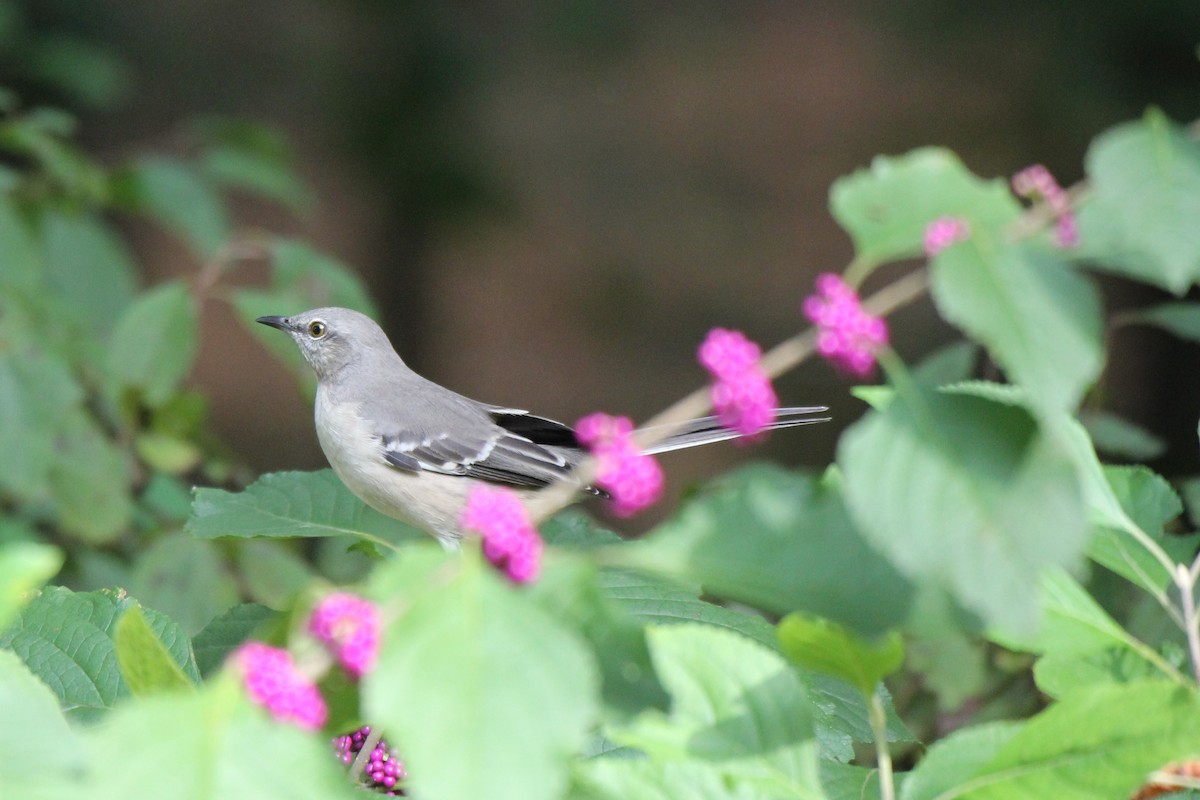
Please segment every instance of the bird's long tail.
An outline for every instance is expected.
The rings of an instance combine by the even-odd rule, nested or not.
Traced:
[[[645,452],[649,454],[657,454],[741,437],[741,433],[723,426],[714,415],[689,421],[684,427],[661,442],[648,448]],[[831,418],[827,416],[816,416],[828,412],[828,407],[791,407],[776,409],[774,420],[766,426],[766,430],[773,430],[826,422]],[[660,426],[652,426],[641,430],[651,431]]]

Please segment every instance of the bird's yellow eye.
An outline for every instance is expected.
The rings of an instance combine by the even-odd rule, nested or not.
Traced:
[[[307,329],[311,338],[316,339],[322,338],[325,334],[327,330],[326,324],[318,320],[315,320],[309,324]]]

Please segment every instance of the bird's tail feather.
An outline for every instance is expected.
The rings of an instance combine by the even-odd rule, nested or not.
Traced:
[[[742,437],[739,432],[723,426],[715,415],[689,421],[684,427],[661,442],[648,448],[645,452],[649,454],[657,454]],[[766,426],[766,430],[774,430],[830,421],[828,416],[815,416],[828,411],[827,407],[792,407],[776,409],[774,420]],[[641,429],[653,431],[658,425]]]

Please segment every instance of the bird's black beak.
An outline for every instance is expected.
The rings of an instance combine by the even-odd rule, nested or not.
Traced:
[[[256,319],[256,322],[285,331],[289,330],[290,326],[286,317],[278,316],[263,316]]]

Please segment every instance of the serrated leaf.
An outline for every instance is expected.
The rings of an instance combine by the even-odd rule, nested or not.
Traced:
[[[912,588],[892,566],[865,542],[849,518],[836,485],[820,485],[812,477],[767,465],[757,465],[725,476],[639,543],[612,549],[613,559],[703,584],[707,592],[780,614],[801,609],[829,617],[867,633],[877,633],[904,620]]]
[[[597,707],[596,668],[584,644],[522,594],[502,582],[472,553],[454,563],[454,571],[439,570],[438,583],[415,588],[417,593],[400,617],[387,627],[378,668],[362,680],[364,715],[393,736],[404,755],[414,794],[433,797],[487,797],[502,800],[536,800],[560,797],[566,785],[568,767],[583,745]],[[436,652],[454,656],[430,658]]]
[[[1016,218],[1020,210],[1004,181],[980,179],[968,171],[951,151],[938,148],[922,148],[898,157],[878,156],[872,162],[871,167],[835,181],[830,191],[830,206],[833,216],[854,241],[857,262],[871,266],[921,254],[925,227],[940,216],[953,216],[966,220],[972,232],[998,230]]]
[[[105,723],[87,732],[92,767],[89,790],[79,796],[109,800],[164,796],[164,765],[171,765],[171,794],[183,793],[197,800],[218,800],[222,798],[254,798],[258,800],[355,800],[363,795],[345,776],[343,764],[329,755],[329,740],[272,721],[261,709],[251,706],[233,680],[222,679],[201,692],[149,697],[115,711]]]
[[[1091,683],[1106,682],[1128,682],[1148,677],[1171,680],[1183,684],[1187,680],[1151,647],[1138,640],[1113,620],[1074,578],[1062,571],[1051,571],[1044,575],[1041,593],[1044,608],[1043,625],[1035,637],[1023,640],[1000,636],[999,641],[1009,648],[1042,654],[1035,671],[1040,689],[1052,696],[1061,696],[1072,690]]]
[[[900,668],[904,659],[904,646],[899,634],[893,631],[884,636],[869,640],[844,627],[825,619],[794,611],[778,624],[778,637],[784,653],[794,664],[842,679],[859,690],[866,698],[874,694],[883,678]]]
[[[133,570],[130,587],[137,598],[145,605],[170,616],[190,635],[196,634],[212,620],[236,604],[240,596],[239,587],[214,544],[179,533],[164,537],[142,553]]]
[[[94,216],[47,211],[41,219],[41,232],[46,264],[46,279],[53,292],[88,322],[89,332],[106,337],[136,293],[136,270],[132,254],[124,242],[110,227]]]
[[[1092,143],[1086,158],[1086,168],[1091,181],[1091,196],[1079,211],[1080,240],[1085,255],[1107,269],[1163,287],[1180,296],[1200,277],[1200,228],[1193,223],[1200,217],[1200,145],[1180,127],[1156,109],[1149,109],[1142,120],[1122,124],[1098,136]]]
[[[20,609],[30,598],[30,593],[56,574],[63,563],[63,553],[56,548],[34,542],[13,541],[0,545],[0,632],[8,627]]]
[[[228,654],[257,631],[279,618],[280,614],[265,606],[256,604],[239,604],[212,621],[193,638],[193,648],[198,669],[201,675],[207,677],[221,665]]]
[[[124,595],[111,592],[74,593],[64,587],[47,587],[22,610],[15,624],[0,634],[0,647],[11,649],[21,658],[34,674],[48,685],[67,712],[107,709],[130,692],[118,669],[113,633],[117,618],[137,603]],[[144,609],[146,619],[175,661],[191,679],[198,679],[189,639],[175,622],[155,611]]]
[[[212,257],[229,236],[229,224],[224,206],[216,188],[191,166],[179,160],[158,156],[152,156],[141,159],[128,167],[120,177],[120,191],[135,208],[151,216],[167,228],[183,238],[200,257],[207,258]]]
[[[424,534],[368,507],[352,494],[330,469],[313,472],[281,472],[264,475],[244,490],[237,493],[203,487],[196,490],[190,519],[186,527],[189,533],[200,538],[236,537],[316,537],[354,535],[388,545],[407,539],[428,538]]]
[[[1003,721],[986,723],[963,728],[935,743],[914,769],[908,775],[900,794],[900,800],[948,800],[962,795],[958,788],[969,785],[970,779],[1008,743],[1017,735],[1024,723]]]
[[[133,695],[147,695],[192,688],[194,684],[185,674],[150,626],[142,612],[135,606],[124,611],[116,623],[113,636],[118,664],[123,678]]]
[[[1101,307],[1096,289],[1087,278],[1072,270],[1057,254],[1029,245],[1009,245],[983,232],[975,232],[967,242],[945,250],[933,259],[931,267],[931,293],[942,316],[985,345],[1013,381],[1026,389],[1031,406],[1046,420],[1061,411],[1073,409],[1099,372],[1103,361]]]
[[[854,516],[874,545],[912,579],[936,583],[990,624],[1025,632],[1035,628],[1038,617],[1037,588],[1042,570],[1057,566],[1075,567],[1080,563],[1087,536],[1081,492],[1072,459],[1054,439],[1044,436],[1026,410],[962,393],[939,392],[913,386],[899,393],[884,412],[871,412],[843,435],[837,457],[845,476],[846,498]]]
[[[1131,533],[1131,528],[1144,532],[1147,537],[1161,546],[1165,543],[1164,526],[1183,511],[1182,503],[1169,484],[1162,478],[1145,467],[1102,466],[1101,472],[1109,502],[1115,503],[1118,512],[1095,519],[1096,529],[1087,551],[1090,558],[1130,581],[1154,593],[1162,590],[1172,579],[1170,572]]]
[[[616,602],[635,619],[645,624],[659,625],[700,623],[737,633],[765,647],[778,651],[779,644],[775,628],[760,616],[743,613],[702,600],[697,589],[691,589],[647,574],[610,567],[599,572],[599,580],[605,596]],[[816,734],[824,757],[848,761],[853,755],[851,743],[872,741],[872,735],[865,700],[858,691],[840,680],[811,671],[797,669],[816,714]],[[911,735],[893,712],[889,710],[889,740],[911,739]]]
[[[36,677],[14,653],[0,650],[0,717],[4,722],[0,729],[0,796],[17,798],[26,796],[15,792],[22,781],[50,773],[71,773],[79,770],[85,758],[79,742],[60,711],[57,700],[44,683]]]
[[[1200,699],[1194,690],[1164,681],[1086,687],[1066,696],[1056,704],[1028,721],[980,768],[936,796],[945,799],[994,800],[1017,797],[1052,797],[1061,800],[1090,800],[1101,797],[1127,797],[1143,783],[1150,772],[1172,761],[1194,756],[1200,737]]]
[[[173,280],[160,285],[140,295],[121,316],[110,340],[108,352],[108,372],[120,389],[137,389],[146,404],[153,408],[162,406],[174,395],[191,369],[197,348],[197,321],[195,304],[187,287],[182,281]]]
[[[772,796],[823,798],[817,767],[817,753],[812,710],[799,679],[778,654],[738,635],[701,625],[691,624],[649,628],[648,633],[655,669],[672,699],[670,715],[647,713],[632,727],[612,733],[615,742],[642,749],[655,761],[700,760],[720,766],[733,782],[743,782]]]

